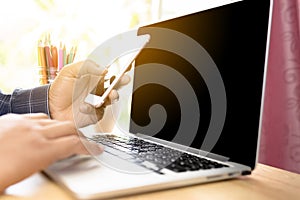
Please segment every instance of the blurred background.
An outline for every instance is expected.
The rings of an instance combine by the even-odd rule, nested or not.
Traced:
[[[28,0],[24,1],[12,0],[8,1],[0,0],[0,24],[1,28],[0,35],[0,87],[3,93],[11,93],[16,87],[27,88],[39,85],[37,74],[35,67],[37,64],[37,44],[42,35],[46,33],[51,33],[51,43],[58,46],[61,41],[65,44],[67,48],[73,45],[78,45],[75,61],[84,59],[99,45],[105,40],[119,33],[138,26],[177,16],[198,10],[210,1],[189,0],[185,1],[177,0],[141,0],[137,1],[129,0],[112,0],[108,1],[90,0]]]

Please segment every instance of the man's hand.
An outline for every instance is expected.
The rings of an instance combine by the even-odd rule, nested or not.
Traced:
[[[12,114],[5,115],[0,117],[0,124],[1,128],[0,133],[0,175],[1,179],[0,184],[0,192],[10,185],[15,183],[45,168],[56,161],[70,156],[76,154],[100,154],[103,150],[103,148],[94,143],[79,138],[76,128],[72,122],[68,121],[59,121],[49,119],[47,115],[38,113],[36,114],[26,114],[22,115]],[[88,145],[90,152],[87,152],[85,145]]]
[[[116,90],[112,90],[107,100],[104,105],[97,109],[90,105],[84,102],[84,100],[88,94],[92,91],[98,95],[102,95],[104,88],[104,77],[107,72],[102,68],[92,61],[89,60],[72,64],[66,66],[61,70],[56,78],[50,87],[49,94],[49,106],[50,114],[53,119],[60,120],[72,120],[76,125],[79,128],[92,124],[96,123],[103,118],[104,111],[105,107],[118,98],[118,94]],[[130,80],[128,76],[125,75],[120,81],[121,85],[127,84]]]

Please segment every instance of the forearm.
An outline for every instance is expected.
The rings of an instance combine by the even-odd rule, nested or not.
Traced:
[[[1,94],[0,103],[0,115],[3,115],[9,113],[16,113],[20,114],[29,113],[44,113],[48,115],[49,115],[48,102],[48,95],[49,85],[45,85],[47,86],[42,86],[31,89],[24,90],[18,89],[14,90],[14,91],[11,95],[7,95]]]

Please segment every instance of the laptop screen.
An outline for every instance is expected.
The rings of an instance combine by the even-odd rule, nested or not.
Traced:
[[[255,166],[260,123],[268,33],[270,1],[266,0],[246,0],[199,12],[145,26],[139,29],[140,34],[151,34],[151,40],[136,59],[135,66],[131,112],[130,133],[140,133],[176,143],[228,157],[230,161],[241,163],[251,167]]]

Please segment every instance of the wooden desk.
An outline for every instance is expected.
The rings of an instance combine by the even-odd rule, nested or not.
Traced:
[[[261,164],[259,164],[251,176],[244,177],[236,179],[205,184],[198,185],[182,188],[150,193],[119,198],[119,200],[132,200],[136,199],[140,200],[149,199],[179,199],[181,200],[186,199],[190,200],[197,199],[207,199],[222,200],[226,199],[235,200],[251,199],[258,200],[275,200],[279,199],[286,200],[300,200],[300,174],[293,173]],[[36,174],[31,177],[18,184],[14,185],[7,189],[6,193],[0,197],[0,200],[74,200],[68,193],[40,174]]]

